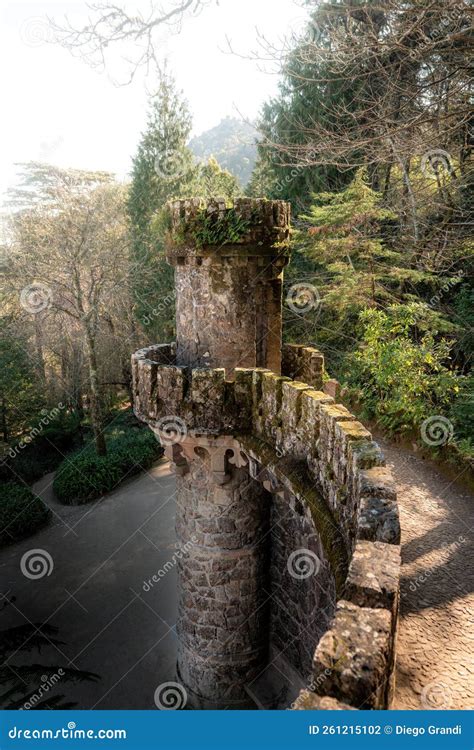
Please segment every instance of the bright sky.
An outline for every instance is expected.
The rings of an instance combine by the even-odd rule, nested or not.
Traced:
[[[15,162],[38,160],[65,166],[114,171],[121,177],[126,176],[146,117],[147,90],[153,90],[153,80],[142,75],[129,86],[116,86],[113,81],[126,79],[123,63],[117,58],[106,72],[98,72],[60,47],[43,40],[50,38],[47,16],[60,20],[67,14],[78,21],[86,20],[87,6],[82,2],[47,3],[40,0],[27,3],[0,0],[0,64],[2,72],[2,106],[0,153],[0,194],[15,180]],[[291,30],[301,28],[305,14],[297,0],[219,0],[218,6],[214,0],[199,16],[187,18],[180,35],[162,39],[161,48],[189,102],[194,120],[194,133],[198,134],[216,124],[227,115],[255,118],[263,102],[276,91],[277,75],[261,70],[262,64],[228,53],[226,34],[236,51],[243,55],[257,49],[257,30],[278,43]],[[162,0],[162,5],[170,4],[175,0]],[[121,7],[129,7],[127,0],[122,0]]]

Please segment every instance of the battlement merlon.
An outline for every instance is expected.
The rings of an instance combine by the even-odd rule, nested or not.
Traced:
[[[282,284],[283,270],[289,259],[290,204],[284,201],[272,201],[261,199],[241,198],[231,202],[220,199],[204,201],[200,199],[178,200],[166,204],[167,226],[166,259],[175,269],[177,340],[177,364],[182,366],[225,368],[227,378],[232,378],[235,367],[265,367],[279,373],[281,369]]]

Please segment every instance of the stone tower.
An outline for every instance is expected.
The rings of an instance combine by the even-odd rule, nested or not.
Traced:
[[[288,260],[290,205],[282,201],[257,201],[250,199],[240,199],[229,209],[223,200],[210,201],[203,210],[199,200],[175,201],[170,208],[170,242],[167,249],[167,260],[175,269],[177,345],[176,363],[183,366],[224,368],[229,379],[236,367],[265,367],[279,373],[281,361],[282,271]]]
[[[232,436],[206,434],[193,446],[194,439],[187,436],[179,446],[188,448],[186,455],[195,455],[187,471],[177,478],[177,533],[182,547],[192,540],[193,546],[180,565],[178,672],[195,706],[217,708],[226,706],[244,708],[251,704],[244,686],[265,666],[268,650],[268,552],[269,504],[265,489],[250,477],[239,461],[239,452],[233,450]],[[170,238],[166,259],[175,267],[177,341],[176,346],[176,365],[195,368],[212,368],[228,381],[234,378],[236,368],[264,367],[281,372],[282,271],[288,260],[289,204],[282,201],[258,201],[243,198],[227,209],[224,201],[211,201],[202,209],[200,201],[176,201],[170,208]],[[204,374],[201,400],[210,406],[216,394]]]
[[[254,685],[269,663],[272,647],[285,659],[282,671],[292,671],[323,696],[371,708],[384,707],[388,701],[397,605],[399,525],[393,486],[379,449],[368,432],[347,409],[322,391],[323,357],[315,348],[281,344],[282,276],[288,257],[290,206],[284,201],[241,199],[228,206],[224,201],[179,200],[167,205],[167,260],[175,267],[177,342],[143,348],[132,356],[134,412],[155,431],[176,469],[179,602],[177,674],[192,708],[254,708]],[[329,653],[332,644],[346,642],[349,665]],[[370,594],[379,575],[384,595]],[[372,626],[378,637],[374,646],[367,635]],[[305,697],[300,707],[320,707]],[[360,659],[367,647],[371,660]]]

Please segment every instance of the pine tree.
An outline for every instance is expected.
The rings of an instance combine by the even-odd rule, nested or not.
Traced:
[[[172,78],[165,74],[152,101],[146,129],[142,136],[133,164],[132,177],[128,205],[132,239],[131,261],[132,286],[136,318],[150,340],[165,341],[172,337],[174,315],[172,269],[166,264],[163,254],[163,246],[153,229],[153,217],[169,199],[190,194],[196,178],[196,169],[191,151],[186,145],[191,131],[191,117],[186,103],[181,97]]]

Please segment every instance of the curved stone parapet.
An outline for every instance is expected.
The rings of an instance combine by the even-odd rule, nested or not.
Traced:
[[[187,684],[199,685],[199,694],[205,696],[212,673],[229,692],[229,700],[242,701],[243,689],[259,673],[265,658],[264,630],[265,616],[254,618],[232,658],[225,646],[231,621],[242,623],[251,611],[262,611],[266,591],[271,599],[270,634],[307,683],[292,707],[299,710],[311,708],[387,708],[390,704],[397,616],[400,556],[400,530],[395,486],[381,452],[368,430],[343,406],[321,390],[324,361],[319,351],[306,347],[283,348],[283,371],[298,379],[305,373],[310,383],[261,368],[236,368],[232,382],[220,368],[190,368],[176,365],[173,344],[142,349],[132,357],[135,413],[155,430],[175,464],[183,497],[190,496],[178,513],[183,540],[195,535],[201,571],[188,571],[183,560],[183,574],[192,580],[185,593],[194,597],[190,610],[181,612],[182,649],[187,649],[189,632],[195,654],[199,640],[204,654],[222,664],[210,672],[188,658],[183,659]],[[230,620],[202,629],[202,621],[191,614],[216,597],[230,598]],[[247,564],[269,570],[270,581],[257,571],[252,580],[264,581],[241,596],[241,572]],[[193,496],[192,487],[199,486],[199,468],[204,467],[205,483],[212,476],[214,490],[200,499]],[[267,495],[252,491],[252,500],[246,499],[240,474],[261,485]],[[307,553],[303,564],[314,566],[311,577],[291,566],[301,552]],[[236,508],[221,527],[215,516],[215,505]],[[267,523],[275,530],[270,553],[263,544],[261,530]],[[257,532],[247,539],[242,530],[250,526]],[[215,556],[216,548],[223,553],[221,570]],[[246,521],[249,512],[255,523]],[[266,567],[262,562],[270,554]]]

